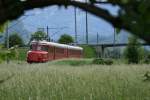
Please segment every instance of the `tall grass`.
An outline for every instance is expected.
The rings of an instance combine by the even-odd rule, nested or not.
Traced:
[[[0,83],[0,100],[149,100],[150,98],[150,82],[143,82],[144,78],[143,76],[145,72],[150,71],[150,65],[123,65],[125,64],[119,65],[106,66],[104,65],[82,65],[82,64],[77,67],[71,66],[68,64],[62,64],[63,61],[56,61],[54,62],[45,63],[39,64],[31,64],[23,63],[19,64],[11,63],[9,65],[5,64],[1,64],[0,67],[0,80],[4,80],[4,82]],[[6,80],[6,78],[12,76],[10,79]],[[58,63],[60,64],[55,64]]]

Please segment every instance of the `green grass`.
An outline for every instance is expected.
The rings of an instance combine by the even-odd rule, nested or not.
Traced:
[[[0,84],[0,100],[150,100],[150,81],[144,82],[144,74],[148,71],[150,71],[150,65],[126,65],[124,64],[107,66],[103,65],[81,64],[77,65],[78,67],[71,66],[73,60],[78,62],[79,60],[72,59],[72,60],[61,60],[47,63],[37,64],[28,64],[24,62],[17,64],[14,62],[12,62],[8,65],[4,63],[0,65],[0,80],[4,80],[8,78],[6,77],[12,76],[7,80],[1,83]],[[81,61],[88,63],[90,60],[89,58],[88,61],[84,60]]]

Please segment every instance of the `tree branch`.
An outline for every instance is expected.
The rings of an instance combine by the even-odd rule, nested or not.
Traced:
[[[35,8],[41,8],[43,7],[55,5],[68,7],[69,6],[74,6],[86,11],[87,11],[92,14],[97,16],[98,17],[102,18],[113,25],[115,27],[117,27],[121,29],[125,29],[131,32],[133,32],[132,30],[132,26],[130,26],[128,22],[126,22],[119,17],[112,16],[108,11],[96,6],[96,4],[95,6],[93,2],[92,4],[90,3],[85,3],[77,1],[65,0],[27,0],[23,2],[20,2],[20,4],[22,7],[22,9],[20,10],[24,10],[23,11],[19,11],[20,13],[18,14],[17,12],[17,16],[19,16],[23,13],[20,12],[23,12],[25,10],[29,10]],[[140,33],[141,34],[135,33],[133,33],[147,41],[149,44],[150,42],[150,37],[148,35],[150,34],[144,34],[144,35]],[[8,16],[7,15],[5,18],[3,14],[0,18],[0,22],[3,22],[7,20],[5,19],[14,19],[14,17],[8,17],[11,16],[12,16],[13,12]],[[120,3],[118,2],[113,2],[115,1],[109,3],[113,4],[122,5],[117,3]],[[106,2],[98,2],[101,3],[108,3]],[[1,0],[0,1],[0,5],[2,5]],[[0,10],[0,15],[2,12],[0,8]]]

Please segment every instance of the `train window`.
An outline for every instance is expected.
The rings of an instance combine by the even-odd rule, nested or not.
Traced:
[[[37,46],[36,50],[41,50],[41,46]]]
[[[30,50],[36,50],[36,45],[30,45]]]
[[[81,51],[77,50],[70,50],[70,54],[75,55],[80,55],[81,53]]]
[[[73,56],[74,54],[75,56],[76,52],[75,50],[71,50],[70,52]]]
[[[41,46],[37,46],[39,47],[39,50],[44,51],[48,51],[48,46],[43,46],[45,45]]]
[[[44,51],[48,51],[48,46],[40,45],[31,45],[30,48],[32,50]]]

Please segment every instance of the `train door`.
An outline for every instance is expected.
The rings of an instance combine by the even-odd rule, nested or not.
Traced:
[[[54,47],[55,46],[49,46],[48,52],[49,56],[48,54],[49,57],[49,60],[54,60],[54,55],[55,57],[54,50],[55,52]]]

